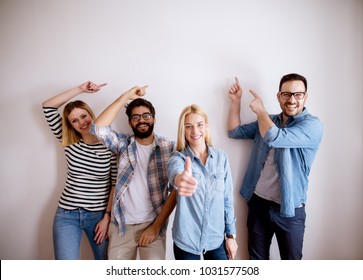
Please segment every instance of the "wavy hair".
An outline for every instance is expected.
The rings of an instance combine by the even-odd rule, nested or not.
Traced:
[[[62,121],[62,141],[61,143],[63,147],[65,147],[73,144],[77,142],[82,139],[82,135],[74,129],[68,119],[69,116],[72,111],[76,108],[78,108],[86,110],[90,115],[93,121],[95,118],[95,116],[91,108],[84,102],[80,100],[76,100],[72,102],[70,102],[64,107]]]

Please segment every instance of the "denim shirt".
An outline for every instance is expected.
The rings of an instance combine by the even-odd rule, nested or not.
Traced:
[[[280,213],[282,217],[293,217],[295,214],[295,208],[307,201],[308,177],[314,159],[322,138],[323,130],[323,126],[318,118],[309,114],[305,107],[302,113],[288,119],[285,126],[281,128],[282,118],[282,114],[269,116],[275,125],[270,128],[263,139],[259,131],[258,121],[236,127],[235,129],[228,131],[228,137],[236,139],[254,139],[254,144],[249,162],[240,192],[245,199],[249,201],[253,194],[258,181],[266,159],[271,148],[275,148],[275,161],[280,181],[281,202]]]
[[[190,157],[192,162],[192,175],[198,182],[196,192],[190,197],[181,196],[177,195],[177,206],[175,212],[172,234],[173,240],[179,248],[190,253],[197,254],[218,248],[224,240],[224,234],[236,234],[235,224],[236,220],[234,212],[233,197],[233,186],[230,168],[227,156],[223,151],[212,147],[208,147],[208,156],[205,166],[188,146],[181,152],[174,152],[168,162],[168,171],[169,183],[176,188],[173,183],[175,177],[178,173],[182,173],[184,169],[186,155]]]

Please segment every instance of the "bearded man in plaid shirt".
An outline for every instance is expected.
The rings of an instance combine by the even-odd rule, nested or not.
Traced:
[[[136,259],[138,254],[141,260],[165,260],[166,244],[166,235],[167,221],[176,204],[176,191],[168,188],[167,163],[170,156],[175,147],[175,143],[153,133],[155,121],[155,110],[152,104],[141,97],[145,95],[146,86],[143,87],[134,87],[122,94],[96,118],[92,126],[92,132],[111,150],[118,155],[118,171],[116,184],[111,193],[113,197],[110,226],[108,232],[109,239],[108,258],[130,260]],[[111,125],[118,113],[130,100],[132,100],[126,107],[126,112],[133,134],[129,135],[112,130]]]

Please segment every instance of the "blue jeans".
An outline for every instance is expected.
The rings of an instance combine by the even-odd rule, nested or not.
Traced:
[[[280,216],[280,205],[274,202],[266,200],[254,194],[248,203],[249,209],[247,222],[248,232],[248,247],[251,260],[268,260],[270,256],[270,247],[273,236],[275,233],[280,253],[281,260],[298,260],[302,259],[302,253],[306,214],[304,205],[298,208],[295,208],[295,216],[287,218]]]
[[[94,258],[98,260],[106,260],[107,258],[108,240],[104,240],[101,244],[97,245],[95,241],[93,240],[95,236],[95,228],[97,224],[103,217],[105,211],[95,211],[95,212],[82,209],[70,210],[66,210],[58,207],[54,218],[53,227],[53,240],[55,256],[55,259],[60,260],[75,260],[80,259],[80,246],[82,235],[82,230],[86,233],[93,252]]]
[[[214,250],[208,251],[204,253],[203,254],[203,259],[206,260],[228,260],[228,259],[225,247],[225,242],[223,242],[220,247]],[[173,247],[174,251],[174,256],[176,260],[200,260],[201,256],[187,252],[181,249],[174,243]]]

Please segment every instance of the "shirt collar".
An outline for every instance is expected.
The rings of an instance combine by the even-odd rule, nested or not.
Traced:
[[[289,117],[287,123],[289,123],[295,120],[298,120],[304,117],[308,114],[308,111],[306,107],[304,107],[302,112],[300,114],[293,116]],[[282,117],[283,113],[282,112],[277,116],[280,121],[281,123],[282,121]]]
[[[192,150],[188,144],[185,149],[186,153],[187,154],[185,155],[190,157],[193,162],[194,158],[197,158],[193,151]],[[213,159],[214,155],[214,150],[207,144],[206,143],[208,152],[208,157],[212,157]]]

